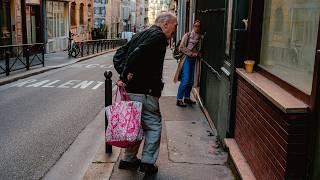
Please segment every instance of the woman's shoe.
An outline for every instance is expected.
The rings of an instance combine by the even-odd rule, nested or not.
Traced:
[[[180,107],[186,107],[187,106],[183,101],[179,100],[178,99],[176,105]]]
[[[183,101],[187,104],[192,105],[196,104],[196,102],[190,99],[186,99]]]

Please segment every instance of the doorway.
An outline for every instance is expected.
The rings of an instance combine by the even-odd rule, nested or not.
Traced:
[[[3,45],[10,45],[11,43],[11,23],[10,18],[11,20],[10,11],[10,1],[8,0],[0,0],[0,46]]]
[[[40,14],[40,6],[38,5],[27,5],[26,8],[26,17],[27,35],[27,43],[30,44],[43,42],[41,41],[42,35],[41,31]]]

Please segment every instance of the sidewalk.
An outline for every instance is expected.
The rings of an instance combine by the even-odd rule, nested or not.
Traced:
[[[162,114],[163,125],[159,159],[156,164],[159,166],[159,172],[153,177],[144,178],[144,174],[138,171],[119,170],[118,165],[119,161],[123,154],[123,150],[113,147],[114,154],[110,157],[104,153],[104,145],[102,142],[100,148],[85,174],[83,179],[89,180],[95,180],[106,179],[117,180],[158,179],[165,180],[169,179],[180,180],[227,180],[234,179],[231,171],[226,165],[228,155],[222,148],[217,140],[217,133],[215,129],[211,129],[203,112],[198,104],[191,107],[183,108],[175,106],[176,100],[175,98],[178,85],[173,83],[172,80],[177,64],[176,60],[172,59],[172,53],[168,48],[165,60],[164,69],[164,74],[165,88],[160,99],[160,107]],[[141,158],[141,152],[137,155]]]
[[[54,53],[49,53],[44,55],[45,59],[44,64],[45,62],[45,66],[39,65],[32,67],[28,71],[24,69],[16,71],[10,72],[10,76],[5,76],[5,74],[0,75],[0,85],[2,85],[25,78],[38,74],[55,69],[69,65],[78,62],[92,58],[109,52],[115,51],[115,49],[111,50],[105,51],[99,53],[90,55],[88,56],[76,58],[69,58],[68,55],[67,51],[63,51]]]

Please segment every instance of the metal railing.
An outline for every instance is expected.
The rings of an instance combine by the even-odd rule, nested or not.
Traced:
[[[201,62],[205,64],[210,71],[211,72],[216,75],[216,77],[219,79],[217,80],[221,80],[221,76],[219,72],[212,67],[208,62],[203,59],[201,59]]]
[[[33,44],[9,45],[5,46],[0,46],[0,74],[4,74],[5,72],[6,76],[10,76],[10,72],[19,70],[24,69],[28,70],[31,68],[29,67],[40,65],[44,66],[44,44],[42,43],[35,43]]]
[[[80,49],[80,53],[76,56],[78,57],[82,57],[101,52],[108,50],[113,49],[120,46],[124,45],[127,41],[126,39],[101,39],[99,40],[89,40],[80,42],[76,42],[78,45]]]

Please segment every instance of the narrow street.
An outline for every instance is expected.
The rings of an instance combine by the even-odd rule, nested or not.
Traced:
[[[0,179],[40,179],[55,163],[73,142],[80,132],[94,119],[104,106],[104,77],[103,73],[107,70],[113,71],[113,78],[116,79],[116,74],[112,64],[112,59],[113,53],[107,53],[107,54],[78,63],[59,69],[20,80],[0,87],[0,153],[2,158],[0,160]]]

